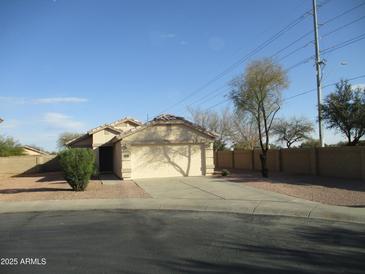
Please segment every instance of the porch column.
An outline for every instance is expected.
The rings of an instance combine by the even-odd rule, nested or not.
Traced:
[[[98,171],[99,171],[99,147],[97,146],[93,146],[92,149],[94,153],[95,157],[95,164]]]
[[[213,175],[214,173],[214,167],[215,169],[214,162],[214,156],[213,143],[206,143],[205,146],[205,175]]]

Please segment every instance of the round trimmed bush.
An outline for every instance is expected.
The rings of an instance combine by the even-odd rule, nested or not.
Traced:
[[[75,148],[73,149],[68,149],[63,151],[59,154],[60,164],[64,172],[64,177],[74,191],[84,191],[88,184],[89,180],[93,174],[95,169],[95,157],[93,152],[91,149],[79,148]]]

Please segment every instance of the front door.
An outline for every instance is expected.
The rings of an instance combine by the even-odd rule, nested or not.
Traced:
[[[112,172],[113,170],[113,147],[99,147],[99,168],[100,172]]]

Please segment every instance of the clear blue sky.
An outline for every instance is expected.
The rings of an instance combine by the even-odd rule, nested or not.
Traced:
[[[83,131],[128,115],[144,121],[148,114],[150,118],[190,94],[295,19],[311,8],[311,0],[259,0],[255,1],[233,0],[222,1],[202,0],[147,1],[37,0],[1,0],[0,5],[0,116],[5,120],[0,126],[0,134],[12,136],[24,144],[35,144],[51,150],[55,149],[57,136],[64,131]],[[365,39],[324,56],[327,61],[323,83],[328,83],[365,74]],[[197,105],[205,109],[222,101],[229,79],[243,71],[247,63],[243,63],[215,82],[166,112],[187,116],[186,106],[225,85],[215,98],[208,97]],[[315,87],[315,76],[313,60],[288,72],[291,85],[284,93],[285,98]],[[304,116],[315,121],[316,111],[316,93],[312,92],[286,102],[279,116]],[[250,59],[254,59],[271,55],[313,28],[312,17],[308,17]],[[324,49],[365,33],[365,20],[360,20],[320,40],[321,48]],[[365,1],[362,0],[331,0],[319,10],[319,22],[322,23]],[[320,31],[322,35],[365,15],[365,4],[321,27]],[[314,54],[313,45],[309,45],[281,62],[284,67],[288,67]],[[281,53],[280,57],[314,39],[312,34]],[[326,131],[326,143],[338,141],[340,137]],[[352,82],[356,84],[365,83],[365,77]],[[223,103],[214,108],[218,110],[231,104]],[[332,90],[327,87],[324,91],[324,96]]]

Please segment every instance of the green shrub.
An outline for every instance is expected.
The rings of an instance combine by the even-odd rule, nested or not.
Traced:
[[[73,149],[67,149],[63,151],[59,154],[60,163],[64,173],[65,180],[67,181],[74,191],[84,191],[88,184],[90,178],[94,172],[95,168],[95,157],[93,152],[91,149],[79,148]]]
[[[24,153],[24,151],[21,145],[11,137],[6,137],[0,136],[0,157],[14,156],[23,155]]]
[[[223,169],[221,173],[223,175],[221,176],[226,176],[230,175],[230,173],[227,169]]]

